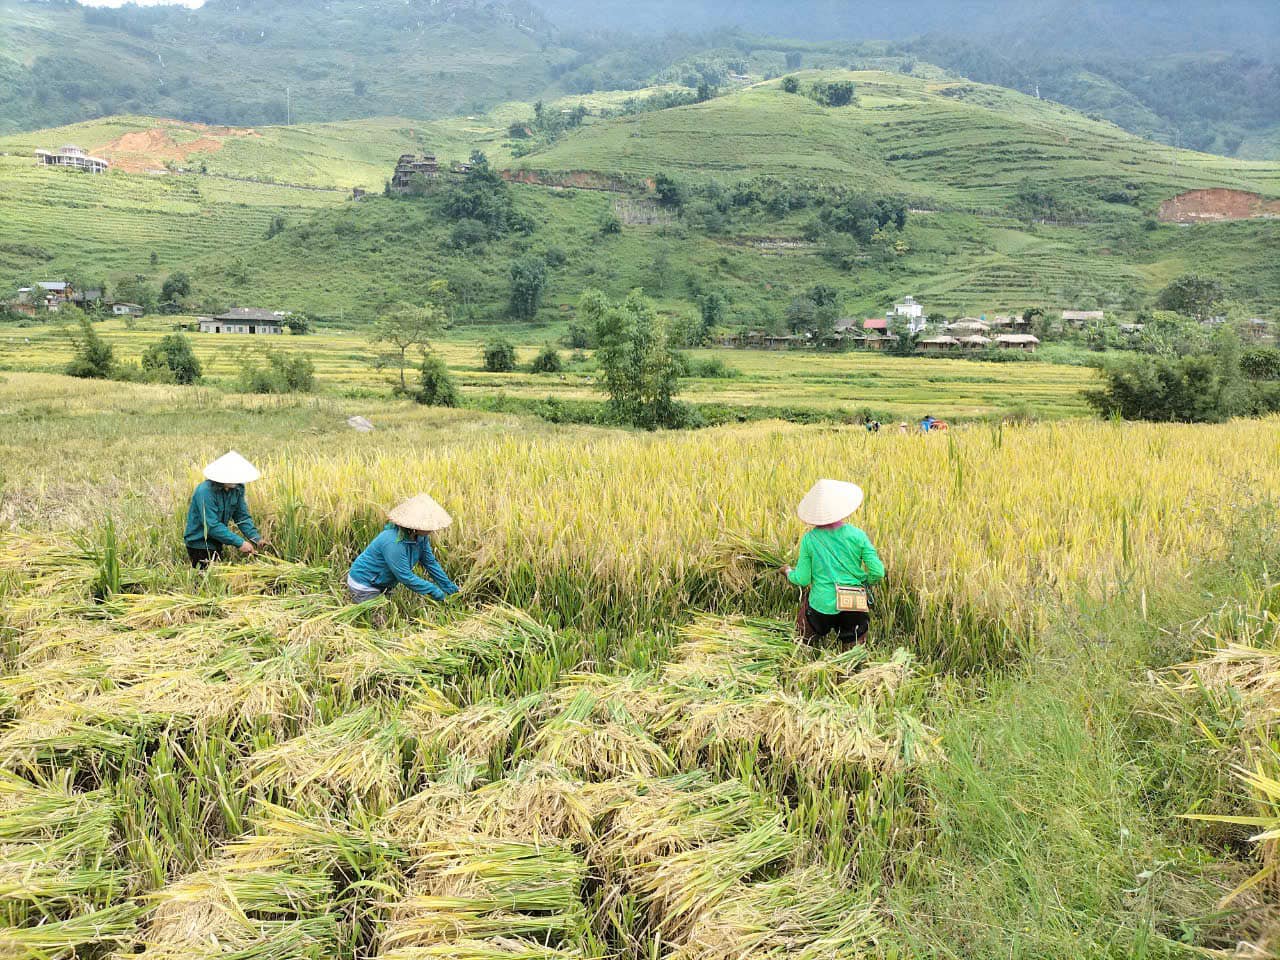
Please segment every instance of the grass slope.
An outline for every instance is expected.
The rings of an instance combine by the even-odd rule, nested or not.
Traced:
[[[570,54],[547,41],[537,22],[524,22],[501,4],[481,6],[454,2],[415,6],[335,0],[264,4],[210,3],[200,10],[167,9],[129,14],[114,25],[110,15],[61,5],[0,1],[0,131],[24,129],[119,113],[148,113],[209,122],[258,124],[284,121],[291,108],[294,120],[328,121],[385,114],[433,117],[480,111],[500,101],[534,96],[549,84],[548,68]]]
[[[1280,163],[1235,160],[1171,149],[1130,135],[1111,124],[1092,120],[1067,108],[1000,88],[965,82],[933,82],[884,72],[800,73],[801,81],[847,79],[857,83],[858,104],[843,108],[826,108],[801,95],[785,94],[776,82],[758,84],[742,92],[699,104],[602,123],[519,162],[527,169],[590,170],[645,176],[662,169],[692,178],[738,179],[761,174],[860,183],[870,189],[899,191],[921,201],[968,210],[1004,209],[1017,185],[1030,176],[1040,184],[1137,183],[1148,200],[1203,186],[1225,186],[1280,196]]]
[[[470,289],[471,319],[504,325],[507,275],[512,258],[530,252],[564,260],[552,272],[541,322],[555,325],[586,287],[602,287],[615,296],[640,285],[670,312],[689,314],[698,291],[717,287],[730,299],[729,324],[774,325],[792,298],[817,282],[840,289],[848,312],[877,313],[908,291],[941,313],[996,313],[1030,306],[1132,308],[1186,270],[1212,274],[1251,309],[1265,313],[1280,297],[1280,245],[1274,220],[1172,227],[1150,222],[1159,202],[1189,187],[1226,186],[1280,194],[1280,165],[1178,152],[1143,141],[1058,106],[988,86],[936,84],[895,74],[849,73],[859,84],[859,105],[832,111],[767,83],[694,106],[608,120],[597,118],[539,153],[513,160],[504,127],[533,108],[511,101],[485,117],[430,121],[387,119],[285,127],[207,128],[134,116],[2,138],[0,164],[0,282],[40,273],[101,272],[116,278],[186,268],[210,303],[256,303],[351,320],[367,318],[385,301],[419,298],[429,279],[443,275]],[[621,235],[601,238],[597,226],[614,206],[614,193],[512,185],[516,203],[540,225],[534,234],[461,250],[449,245],[450,228],[427,202],[369,199],[358,205],[343,201],[350,186],[379,189],[399,152],[432,150],[444,160],[464,158],[476,147],[516,170],[579,171],[647,177],[665,169],[689,180],[774,174],[907,193],[915,205],[900,255],[841,270],[802,237],[810,212],[736,214],[728,230],[712,235],[691,224],[625,227]],[[128,168],[171,162],[210,174],[162,178],[116,172],[102,179],[37,169],[24,153],[64,140],[111,152]],[[1014,215],[1016,190],[1028,182],[1074,197],[1087,222],[1037,225]],[[282,235],[266,241],[265,225],[279,215],[290,225]],[[1102,199],[1116,189],[1128,190],[1133,205]],[[285,184],[335,188],[335,192],[288,189]]]

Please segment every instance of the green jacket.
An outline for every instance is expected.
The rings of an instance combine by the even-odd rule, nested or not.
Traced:
[[[866,586],[884,580],[885,568],[867,535],[859,528],[847,524],[835,529],[813,528],[802,539],[797,564],[788,576],[793,585],[810,588],[809,602],[812,609],[820,613],[831,615],[837,613],[835,586]]]
[[[237,548],[243,544],[246,538],[256,543],[261,537],[249,514],[243,484],[227,489],[207,480],[197,487],[191,499],[184,537],[187,546],[196,549],[208,550],[227,545]],[[228,524],[234,524],[241,533],[233,531]]]

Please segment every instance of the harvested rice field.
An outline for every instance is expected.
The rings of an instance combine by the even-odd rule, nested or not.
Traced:
[[[1280,492],[1280,433],[1274,420],[1199,427],[1078,423],[958,427],[945,436],[869,436],[859,428],[761,423],[684,434],[640,435],[378,401],[249,398],[185,388],[93,383],[19,372],[0,378],[0,958],[314,960],[709,960],[1227,956],[1242,941],[1268,951],[1277,921],[1271,880],[1249,881],[1274,853],[1250,840],[1275,812],[1269,734],[1275,717],[1276,499]],[[795,592],[778,574],[803,532],[793,505],[817,477],[834,474],[863,483],[869,498],[859,517],[888,566],[865,647],[794,639]],[[348,566],[396,500],[427,489],[457,518],[436,548],[463,592],[440,606],[400,593],[353,607],[342,590]],[[204,463],[234,446],[263,469],[249,505],[274,547],[270,554],[190,570],[180,541],[187,500]],[[380,429],[365,435],[345,427],[350,414],[370,414]]]

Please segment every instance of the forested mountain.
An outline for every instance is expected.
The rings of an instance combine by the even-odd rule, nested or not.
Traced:
[[[896,69],[912,74],[933,63],[952,73],[1064,103],[1142,135],[1195,149],[1251,157],[1280,157],[1280,8],[1270,0],[1226,0],[1212,5],[1170,0],[1066,2],[1062,0],[905,0],[899,4],[813,0],[728,2],[724,0],[516,0],[211,0],[195,11],[180,7],[85,8],[72,0],[0,0],[0,132],[30,129],[125,113],[244,125],[396,115],[421,118],[480,113],[503,101],[638,88],[657,82],[716,87],[738,72],[765,79],[799,67]]]

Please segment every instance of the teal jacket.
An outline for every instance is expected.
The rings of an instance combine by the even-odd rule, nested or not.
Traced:
[[[350,579],[359,584],[383,591],[389,590],[398,583],[403,584],[413,591],[442,601],[448,595],[457,593],[459,589],[447,575],[434,555],[429,538],[425,536],[415,537],[391,522],[384,529],[358,557],[350,570]],[[430,579],[425,579],[414,572],[415,566],[421,566]]]
[[[812,609],[820,613],[831,615],[837,613],[836,586],[866,586],[884,580],[885,568],[868,536],[859,528],[847,524],[834,529],[813,528],[802,538],[798,562],[788,576],[793,585],[810,588],[809,602]]]
[[[224,544],[237,548],[247,539],[257,542],[261,537],[249,514],[243,485],[237,485],[227,490],[207,479],[197,487],[191,499],[184,536],[187,547],[203,550],[217,550]],[[233,531],[229,524],[234,524],[240,532]]]

